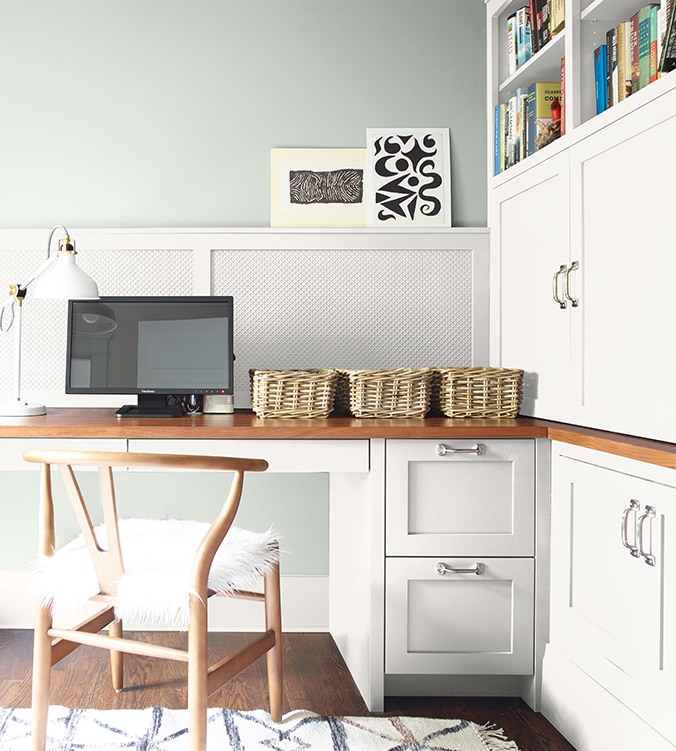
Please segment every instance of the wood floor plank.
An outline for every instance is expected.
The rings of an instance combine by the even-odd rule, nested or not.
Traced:
[[[74,707],[129,709],[156,706],[179,708],[187,705],[186,679],[186,664],[131,655],[125,656],[125,689],[118,694],[112,689],[107,652],[86,646],[77,649],[52,670],[51,703]],[[368,715],[368,709],[347,668],[331,636],[325,633],[287,633],[283,639],[285,712],[301,708],[324,715]],[[503,728],[506,735],[517,743],[522,751],[576,751],[541,714],[533,712],[520,698],[386,697],[384,714],[466,719]],[[32,647],[32,632],[28,630],[0,630],[0,706],[30,707]],[[265,660],[259,660],[209,698],[209,705],[242,710],[268,708],[268,699]],[[210,653],[213,661],[245,644],[249,636],[237,633],[219,633],[210,635]],[[186,634],[139,632],[133,636],[178,648],[186,647]]]

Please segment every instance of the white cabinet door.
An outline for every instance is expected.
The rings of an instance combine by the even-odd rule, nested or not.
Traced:
[[[522,414],[552,419],[568,419],[570,316],[570,301],[565,299],[565,271],[557,277],[557,296],[567,305],[563,309],[554,299],[554,275],[569,264],[569,199],[568,154],[563,152],[509,181],[492,192],[491,262],[493,271],[493,291],[494,313],[492,318],[493,344],[492,361],[497,365],[525,369]],[[572,273],[569,282],[577,282]]]
[[[431,441],[427,440],[388,440],[386,451],[386,555],[391,556],[416,556],[437,555],[460,556],[532,556],[534,552],[534,440],[489,440],[481,442],[464,440]]]
[[[534,560],[530,558],[443,559],[429,558],[388,558],[386,566],[386,672],[416,674],[531,674],[533,670],[533,624]],[[439,564],[445,567],[443,575],[436,570]]]
[[[571,312],[574,324],[573,337],[574,410],[568,421],[672,442],[676,441],[676,399],[668,379],[676,370],[676,348],[673,344],[674,306],[674,280],[676,276],[676,253],[674,249],[674,193],[672,177],[676,172],[676,90],[671,91],[571,148],[571,185],[580,187],[572,194],[571,243],[578,253],[584,287],[579,292],[580,306]]]
[[[556,444],[553,463],[552,538],[552,598],[551,643],[615,697],[659,731],[676,741],[672,715],[676,700],[676,574],[676,532],[671,528],[676,515],[676,472],[580,448]]]

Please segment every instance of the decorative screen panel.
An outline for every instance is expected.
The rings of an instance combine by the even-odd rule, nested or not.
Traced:
[[[377,368],[436,366],[468,366],[472,364],[472,250],[383,250],[379,249],[243,250],[213,250],[211,261],[211,293],[234,296],[236,407],[249,405],[248,368],[281,369],[322,367]]]

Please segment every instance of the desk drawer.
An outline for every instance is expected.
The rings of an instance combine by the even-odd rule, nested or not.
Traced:
[[[192,439],[181,440],[171,439],[131,439],[129,443],[129,452],[148,452],[213,455],[260,458],[267,459],[270,472],[311,472],[360,473],[369,471],[369,440],[214,440]]]
[[[535,449],[533,440],[489,440],[485,441],[453,440],[439,441],[417,440],[387,440],[386,494],[386,555],[391,556],[422,555],[483,556],[530,556],[534,554],[534,524],[535,502],[534,481]]]
[[[533,558],[442,558],[388,558],[386,565],[386,672],[392,674],[531,674],[533,670],[533,642],[534,562]],[[450,569],[471,571],[478,563],[484,566],[481,573],[437,573],[437,566],[442,563]]]

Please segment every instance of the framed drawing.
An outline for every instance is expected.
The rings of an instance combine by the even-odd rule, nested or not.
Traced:
[[[366,150],[346,148],[314,149],[274,148],[271,152],[271,202],[270,227],[365,227],[367,221],[366,198],[364,185],[366,158]]]
[[[437,227],[451,227],[450,142],[450,133],[448,128],[427,128],[369,129],[367,131],[367,185],[368,225],[376,227],[418,226]]]

